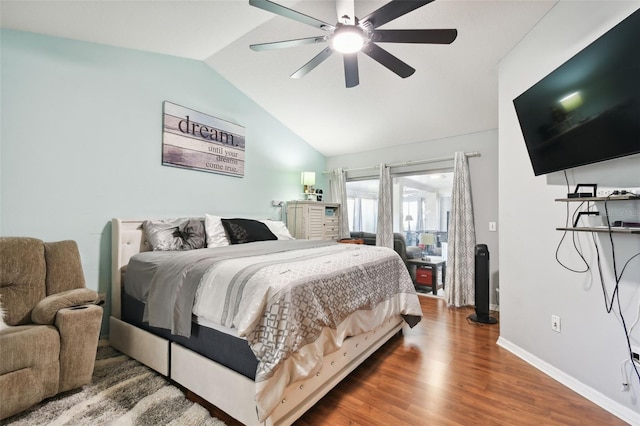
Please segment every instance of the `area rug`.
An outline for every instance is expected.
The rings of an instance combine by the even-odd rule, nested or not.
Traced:
[[[48,399],[29,410],[4,420],[0,424],[16,426],[59,425],[87,426],[92,425],[161,425],[182,426],[189,425],[224,426],[224,422],[212,417],[206,409],[199,405],[186,399],[183,392],[162,376],[145,366],[110,347],[107,341],[101,340],[98,347],[95,367],[92,382],[77,390],[69,391]]]

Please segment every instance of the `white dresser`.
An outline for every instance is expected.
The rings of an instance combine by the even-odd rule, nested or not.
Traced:
[[[287,201],[287,226],[292,236],[298,239],[333,240],[339,240],[339,230],[340,204],[336,203],[322,202],[301,200],[299,201]]]

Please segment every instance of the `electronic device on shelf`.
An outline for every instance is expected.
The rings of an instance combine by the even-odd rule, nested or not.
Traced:
[[[589,198],[594,196],[590,193],[568,193],[567,196],[569,198]]]
[[[640,222],[624,221],[615,221],[610,225],[613,227],[617,227],[636,228],[640,228]]]

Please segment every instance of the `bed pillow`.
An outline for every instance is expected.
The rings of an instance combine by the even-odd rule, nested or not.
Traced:
[[[230,244],[221,221],[222,218],[219,216],[205,214],[205,221],[206,243],[207,247],[214,247],[227,246]]]
[[[261,221],[249,219],[223,219],[221,221],[231,244],[240,244],[260,241],[277,240],[276,235],[263,223]]]
[[[178,231],[183,242],[182,249],[185,250],[205,248],[206,246],[206,236],[205,232],[204,221],[200,219],[191,219],[179,224]]]
[[[196,249],[205,247],[205,230],[203,222],[199,219],[183,218],[175,219],[149,220],[143,222],[143,227],[148,241],[151,245],[154,251],[185,250]]]
[[[276,236],[278,240],[291,240],[295,239],[290,233],[284,222],[280,221],[265,219],[267,220],[260,220],[260,222],[264,223],[275,236]]]

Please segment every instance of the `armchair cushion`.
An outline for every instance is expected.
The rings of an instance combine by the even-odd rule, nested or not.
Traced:
[[[11,326],[31,323],[31,311],[38,302],[46,296],[46,288],[44,284],[46,275],[46,266],[42,241],[34,238],[8,237],[2,237],[0,247],[0,291],[2,295],[2,302],[6,311],[5,322]]]
[[[55,395],[58,391],[60,367],[59,359],[60,349],[60,338],[55,326],[24,325],[11,327],[0,332],[0,406],[0,420],[30,407],[45,398]]]
[[[98,299],[98,295],[96,291],[85,288],[69,290],[48,296],[41,300],[34,308],[30,317],[34,323],[44,325],[52,325],[59,310],[66,308],[95,303]]]
[[[68,290],[86,287],[80,256],[77,244],[74,240],[65,240],[67,241],[49,242],[44,242],[46,266],[46,294],[50,295]]]

